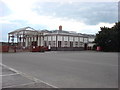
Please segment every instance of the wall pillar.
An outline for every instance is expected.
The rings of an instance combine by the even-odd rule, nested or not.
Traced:
[[[56,47],[58,47],[58,36],[56,34]]]
[[[46,42],[47,46],[49,46],[48,36],[45,37],[47,37],[47,41]]]
[[[28,37],[26,37],[25,43],[25,47],[28,47]]]
[[[37,45],[38,46],[40,46],[40,36],[38,36]]]
[[[40,43],[41,41],[41,46],[44,46],[44,38],[45,37],[41,36],[41,40]]]
[[[80,47],[80,37],[78,37],[78,47]]]
[[[62,36],[62,40],[61,44],[62,42],[61,47],[64,47],[64,36]]]
[[[53,36],[51,36],[51,47],[53,47]]]
[[[68,45],[66,46],[70,47],[70,39],[68,35],[68,44],[67,42]]]
[[[75,37],[73,37],[73,47],[75,47]]]

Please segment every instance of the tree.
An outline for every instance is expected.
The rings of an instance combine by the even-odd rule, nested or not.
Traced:
[[[120,51],[119,44],[120,46],[119,42],[120,42],[119,38],[120,38],[119,34],[120,36],[120,22],[116,23],[112,28],[104,27],[106,26],[102,27],[101,26],[101,31],[98,32],[98,34],[96,34],[96,36],[95,40],[96,46],[100,46],[101,47],[103,51]]]

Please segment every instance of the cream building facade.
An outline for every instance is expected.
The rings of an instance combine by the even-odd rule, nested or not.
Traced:
[[[17,43],[19,47],[22,47],[27,48],[35,46],[35,47],[38,46],[42,46],[46,47],[50,46],[51,48],[51,50],[83,50],[88,47],[93,47],[94,43],[91,43],[94,41],[95,37],[94,35],[83,34],[79,33],[66,31],[62,30],[62,26],[59,26],[59,30],[36,30],[30,27],[27,27],[19,29],[9,33],[8,36],[8,40],[9,44],[10,42],[14,44],[15,43]]]

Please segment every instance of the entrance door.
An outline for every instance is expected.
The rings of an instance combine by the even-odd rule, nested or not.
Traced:
[[[70,47],[73,47],[73,42],[70,42]]]
[[[58,47],[61,47],[61,41],[58,41]]]
[[[87,50],[87,46],[88,46],[86,42],[84,45],[84,50]]]
[[[32,44],[32,46],[37,46],[37,41],[33,41]]]

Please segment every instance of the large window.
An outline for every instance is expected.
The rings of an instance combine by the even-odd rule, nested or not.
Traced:
[[[75,47],[78,47],[78,42],[75,42]]]
[[[49,41],[49,45],[51,45],[51,41]]]
[[[84,38],[84,43],[88,43],[88,38]]]
[[[58,36],[58,41],[62,41],[62,36]]]
[[[47,41],[47,36],[46,37],[45,35],[44,40]]]
[[[48,36],[48,41],[51,41],[51,36]]]
[[[83,37],[80,37],[80,42],[83,42]]]
[[[79,45],[79,47],[84,47],[84,44],[80,42]]]
[[[52,40],[55,41],[56,41],[56,36],[52,36]]]
[[[69,38],[69,41],[73,41],[73,37],[71,35]]]
[[[54,40],[53,42],[53,47],[55,47],[56,46],[56,42]]]
[[[67,47],[68,43],[67,41],[64,41],[64,47]]]
[[[74,40],[77,41],[78,41],[78,37],[74,37]]]
[[[93,42],[94,40],[94,38],[89,38],[88,40],[89,42]]]
[[[64,41],[68,41],[68,36],[64,36]]]

